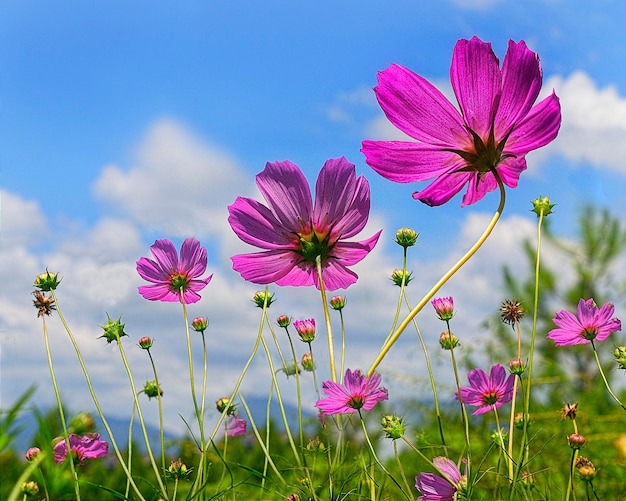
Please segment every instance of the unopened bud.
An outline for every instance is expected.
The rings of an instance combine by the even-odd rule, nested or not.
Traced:
[[[108,320],[106,324],[102,327],[104,331],[103,335],[99,338],[105,338],[109,344],[114,341],[119,341],[120,338],[127,335],[124,331],[125,324],[121,324],[121,316],[114,322],[107,314]]]
[[[222,397],[216,401],[216,407],[219,413],[223,413],[226,409],[226,415],[232,415],[235,411],[235,406],[231,402],[230,398],[226,397]]]
[[[511,361],[509,365],[510,373],[513,374],[520,376],[524,373],[526,368],[525,365],[524,361],[523,361],[519,359],[515,359]]]
[[[310,343],[315,339],[316,329],[316,325],[315,320],[311,318],[311,319],[300,320],[296,320],[292,323],[297,332],[300,338],[303,342]]]
[[[405,427],[404,421],[402,417],[395,415],[386,415],[381,420],[381,425],[383,430],[386,434],[386,437],[395,440],[400,438],[404,435]]]
[[[33,461],[41,452],[41,450],[37,447],[31,447],[26,451],[25,456],[26,460],[31,461]]]
[[[454,302],[453,297],[444,297],[442,298],[434,298],[431,302],[439,319],[447,322],[453,318],[454,314]]]
[[[449,331],[443,331],[440,335],[439,342],[441,347],[445,350],[451,350],[459,345],[459,341],[455,334]]]
[[[143,392],[147,395],[149,399],[163,395],[163,391],[157,383],[156,381],[147,381],[144,386]]]
[[[407,270],[401,269],[395,269],[391,275],[391,279],[394,284],[400,287],[404,284],[406,287],[412,279],[412,272],[408,272]]]
[[[272,303],[274,302],[273,297],[275,295],[265,291],[257,291],[253,297],[253,301],[256,305],[256,306],[260,308],[265,308],[263,307],[269,308]]]
[[[585,445],[586,441],[585,437],[579,434],[575,433],[574,434],[570,434],[567,438],[569,446],[573,449],[577,450],[582,448]]]
[[[147,336],[140,338],[138,344],[142,349],[146,350],[150,349],[153,345],[153,339]]]
[[[197,317],[192,320],[192,327],[196,332],[200,332],[202,333],[207,329],[208,325],[208,319],[204,317]]]
[[[305,371],[311,372],[314,371],[315,367],[314,361],[311,353],[304,353],[301,360],[301,364]]]
[[[342,310],[345,306],[346,304],[346,300],[345,296],[334,296],[330,299],[329,303],[332,309],[337,310]]]
[[[286,315],[282,315],[278,317],[276,321],[278,326],[284,328],[289,326],[291,322],[290,318]]]
[[[578,457],[576,460],[575,467],[582,481],[591,481],[595,477],[596,473],[595,465],[590,461],[586,458],[582,457]]]
[[[396,243],[406,249],[407,248],[416,244],[419,234],[412,229],[404,227],[396,231]]]
[[[531,201],[533,207],[532,211],[536,213],[539,216],[547,216],[553,213],[552,209],[557,204],[551,204],[549,196],[544,197],[540,197]]]
[[[47,270],[43,273],[42,273],[36,277],[34,284],[35,287],[43,291],[48,292],[56,289],[59,284],[61,280],[58,276],[58,273],[52,273]]]

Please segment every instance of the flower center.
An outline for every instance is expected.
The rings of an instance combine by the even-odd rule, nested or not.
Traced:
[[[347,405],[352,408],[357,410],[363,407],[364,403],[364,399],[362,395],[354,395],[348,400]]]
[[[592,326],[588,327],[585,327],[581,334],[581,337],[588,340],[592,340],[596,338],[598,333],[596,327]]]
[[[298,233],[298,238],[300,245],[300,250],[296,251],[302,256],[305,261],[314,263],[319,255],[322,262],[323,262],[329,257],[332,247],[329,243],[329,234],[320,235],[314,230],[308,234]]]
[[[186,290],[189,284],[190,280],[186,273],[175,272],[170,275],[169,281],[170,289],[174,292],[178,292]]]
[[[483,396],[483,403],[486,405],[492,405],[496,404],[498,400],[498,396],[496,392],[492,391],[488,392],[486,392]]]

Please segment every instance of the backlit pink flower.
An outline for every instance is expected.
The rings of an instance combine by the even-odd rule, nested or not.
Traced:
[[[607,303],[601,308],[597,307],[593,299],[584,300],[580,299],[577,309],[577,316],[565,310],[556,313],[553,322],[559,327],[550,331],[547,337],[555,341],[556,346],[564,346],[578,344],[587,344],[593,340],[600,341],[606,340],[611,333],[621,330],[621,321],[616,318],[612,318],[615,309],[613,304]]]
[[[451,460],[445,457],[434,457],[433,463],[439,471],[447,477],[449,481],[442,477],[431,473],[420,473],[416,478],[416,487],[421,494],[417,501],[455,501],[457,492],[465,491],[467,482],[466,477],[461,475],[460,471],[456,464]]]
[[[185,304],[195,303],[201,299],[198,293],[210,282],[212,275],[205,278],[199,278],[206,272],[207,264],[207,253],[206,248],[200,246],[200,242],[194,238],[186,238],[183,243],[180,250],[180,259],[173,243],[166,239],[156,240],[150,249],[155,259],[143,257],[136,262],[136,270],[143,279],[154,284],[138,287],[139,293],[146,299],[153,301],[175,302],[184,300]]]
[[[460,388],[463,403],[473,406],[479,407],[473,414],[474,415],[485,413],[498,408],[512,399],[515,375],[511,374],[507,377],[506,371],[502,365],[497,364],[491,367],[489,378],[483,369],[473,369],[468,374],[468,380],[471,387],[464,387]],[[459,397],[458,392],[456,394],[457,400]]]
[[[266,201],[267,206],[253,199],[240,197],[229,207],[229,223],[239,238],[248,244],[260,247],[264,251],[232,256],[233,267],[245,279],[254,283],[299,286],[319,285],[316,258],[320,256],[325,289],[332,290],[347,287],[356,282],[358,277],[349,267],[361,261],[374,248],[381,231],[361,242],[348,242],[344,240],[358,234],[367,223],[370,207],[370,194],[368,181],[362,176],[357,178],[354,165],[342,157],[326,161],[319,174],[316,186],[316,196],[314,205],[308,183],[298,166],[289,161],[269,162],[264,169],[256,178],[257,185]]]
[[[247,427],[247,423],[244,419],[240,419],[236,412],[227,418],[226,427],[226,435],[230,437],[240,436],[245,434]]]
[[[551,142],[557,136],[561,119],[559,100],[554,93],[533,107],[542,85],[542,72],[538,56],[526,47],[525,42],[509,42],[502,69],[490,45],[475,37],[470,40],[459,40],[454,49],[450,73],[452,86],[461,112],[438,90],[422,77],[395,63],[378,74],[378,86],[374,89],[381,107],[392,124],[419,142],[399,141],[364,141],[362,150],[369,165],[380,174],[390,180],[403,183],[435,180],[423,190],[413,194],[414,198],[432,206],[445,204],[467,184],[461,206],[475,203],[497,187],[494,170],[506,186],[516,188],[521,172],[526,169],[525,154]]]
[[[388,398],[388,393],[386,388],[379,386],[381,382],[381,376],[376,373],[369,377],[365,375],[358,370],[352,371],[348,369],[345,374],[344,383],[345,387],[332,381],[326,381],[322,383],[322,388],[328,398],[318,400],[315,405],[326,414],[343,414],[356,412],[362,409],[368,411],[374,408],[377,403]]]
[[[75,434],[69,434],[70,451],[72,455],[78,463],[78,465],[82,465],[85,459],[90,459],[99,458],[107,455],[108,451],[108,442],[100,440],[100,435],[97,433],[91,433],[81,437]],[[62,463],[68,455],[66,442],[64,438],[60,438],[53,448],[54,458],[57,463]]]

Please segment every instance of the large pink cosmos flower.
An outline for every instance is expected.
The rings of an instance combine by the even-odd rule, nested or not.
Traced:
[[[370,206],[369,184],[363,176],[357,178],[354,165],[342,158],[326,160],[317,178],[315,203],[313,204],[309,185],[298,166],[289,161],[269,162],[263,171],[256,176],[257,185],[266,201],[267,207],[254,199],[239,197],[229,208],[229,223],[239,238],[247,243],[262,248],[263,252],[236,255],[232,257],[233,267],[244,279],[259,284],[275,283],[279,285],[300,286],[314,285],[320,288],[316,265],[317,256],[321,257],[322,272],[325,289],[332,290],[347,287],[356,282],[358,276],[347,268],[359,262],[374,248],[381,231],[361,242],[346,242],[345,239],[355,236],[363,229],[368,219]]]
[[[594,340],[602,342],[607,339],[610,334],[617,331],[621,331],[621,321],[616,318],[612,318],[615,309],[613,304],[607,303],[601,308],[597,307],[593,299],[584,300],[580,299],[577,309],[577,316],[565,310],[556,313],[553,322],[559,327],[550,331],[547,337],[555,341],[555,346],[564,346],[578,344],[587,344]]]
[[[420,473],[416,478],[416,487],[421,494],[417,501],[455,501],[457,492],[464,492],[467,485],[467,480],[465,476],[461,474],[459,469],[453,461],[445,457],[434,457],[433,463],[439,471],[445,475],[453,484],[444,478],[435,474],[429,473]]]
[[[322,388],[327,397],[316,402],[315,406],[324,413],[329,415],[334,414],[340,414],[353,413],[362,409],[368,411],[374,408],[376,404],[380,401],[388,399],[388,393],[386,388],[379,386],[381,382],[381,376],[375,373],[368,377],[358,370],[352,371],[348,369],[345,374],[344,383],[345,387],[332,381],[326,381],[322,383]]]
[[[506,371],[502,365],[498,364],[491,367],[489,376],[481,369],[473,369],[468,374],[468,380],[471,387],[460,387],[463,403],[474,406],[478,406],[478,409],[472,415],[479,415],[501,407],[503,403],[511,401],[513,394],[515,375],[510,374],[507,379]],[[458,392],[456,394],[457,400],[459,397]]]
[[[177,251],[173,243],[166,239],[156,240],[150,249],[155,259],[143,257],[138,260],[136,264],[137,271],[141,277],[154,285],[138,286],[139,293],[147,300],[168,302],[183,301],[187,304],[198,302],[201,298],[198,293],[210,282],[212,275],[205,278],[198,278],[205,273],[207,266],[207,253],[206,248],[202,247],[196,238],[188,238],[182,244],[179,259]]]
[[[414,198],[432,206],[445,204],[467,184],[468,188],[462,200],[462,206],[475,203],[497,187],[494,170],[507,186],[516,188],[521,172],[526,169],[525,154],[547,144],[557,136],[561,119],[559,100],[554,93],[533,107],[541,88],[542,72],[538,56],[527,48],[525,42],[509,42],[502,69],[490,45],[475,37],[470,40],[459,40],[454,49],[451,68],[451,81],[461,112],[438,90],[425,79],[402,66],[394,64],[378,74],[378,86],[374,89],[381,107],[392,124],[419,142],[395,141],[364,141],[362,150],[369,165],[388,180],[406,183],[436,179],[422,191],[413,194]]]
[[[70,450],[72,454],[78,462],[78,465],[82,465],[85,459],[90,459],[99,458],[107,455],[108,451],[108,442],[100,440],[100,435],[97,433],[91,433],[81,437],[75,434],[70,434],[68,438],[70,445]],[[68,455],[66,442],[64,438],[60,438],[53,448],[54,459],[59,464],[63,462]]]

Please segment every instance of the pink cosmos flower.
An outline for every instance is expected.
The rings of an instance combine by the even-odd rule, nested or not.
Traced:
[[[445,475],[453,484],[444,478],[435,474],[429,473],[420,473],[416,478],[416,487],[421,494],[417,501],[455,501],[457,492],[464,491],[467,483],[466,477],[461,475],[460,471],[456,464],[451,460],[445,457],[434,457],[433,463],[439,471]]]
[[[430,302],[434,308],[437,315],[440,319],[444,321],[448,321],[452,319],[454,315],[454,304],[453,297],[445,297],[441,298],[435,298]]]
[[[344,380],[345,387],[332,381],[326,381],[322,383],[322,388],[328,398],[321,399],[316,402],[315,406],[321,410],[324,414],[343,414],[356,412],[362,409],[368,411],[372,409],[380,401],[388,399],[388,393],[386,388],[379,386],[381,382],[381,376],[376,373],[369,377],[365,375],[358,370],[352,371],[349,368],[346,372]]]
[[[138,260],[136,264],[137,271],[141,277],[154,285],[138,286],[139,293],[146,299],[153,301],[162,301],[166,302],[183,301],[187,304],[196,303],[201,299],[198,293],[210,282],[212,275],[205,278],[198,278],[206,272],[207,264],[207,253],[206,248],[200,246],[200,242],[194,238],[187,238],[182,244],[180,251],[180,259],[173,243],[166,239],[156,240],[150,249],[155,259],[143,257]]]
[[[317,178],[315,203],[313,204],[309,185],[298,166],[288,161],[267,163],[265,168],[256,178],[257,185],[266,201],[267,206],[253,199],[240,197],[229,207],[229,223],[239,238],[248,244],[260,247],[264,251],[232,256],[233,267],[244,279],[259,284],[275,283],[279,285],[320,287],[316,264],[317,255],[321,257],[322,272],[325,288],[331,290],[347,287],[356,282],[358,276],[348,268],[362,260],[373,249],[380,235],[380,231],[368,239],[358,242],[348,242],[344,240],[358,234],[364,227],[368,219],[370,206],[369,184],[363,176],[357,178],[354,165],[342,158],[326,160]]]
[[[471,387],[464,387],[460,388],[462,399],[465,404],[479,407],[472,415],[482,414],[498,408],[512,399],[515,375],[511,374],[507,379],[506,371],[502,365],[497,364],[491,367],[489,378],[482,369],[473,369],[468,374],[468,380]],[[458,401],[459,396],[457,391],[456,396]]]
[[[107,455],[108,451],[108,442],[100,440],[100,435],[97,433],[91,433],[81,437],[75,434],[70,434],[68,438],[70,443],[70,450],[72,454],[78,461],[78,465],[82,465],[85,459],[93,459],[102,457]],[[67,456],[67,445],[64,438],[60,438],[53,448],[54,458],[57,463],[62,463]]]
[[[402,183],[425,181],[436,178],[427,188],[413,194],[414,198],[432,206],[445,204],[467,184],[461,206],[473,204],[497,187],[494,171],[507,186],[516,188],[521,172],[526,169],[525,154],[551,142],[557,136],[561,119],[559,99],[554,93],[533,107],[541,88],[542,72],[538,56],[528,49],[524,41],[509,42],[502,69],[489,44],[475,37],[470,40],[459,40],[454,49],[450,73],[452,86],[461,112],[438,90],[422,77],[395,63],[378,74],[378,86],[374,89],[381,107],[392,124],[419,142],[397,141],[364,141],[362,150],[369,165],[385,178]]]
[[[555,341],[556,346],[564,346],[578,344],[586,344],[594,340],[601,341],[606,340],[611,333],[621,330],[621,321],[616,318],[611,318],[614,313],[614,305],[610,303],[606,303],[602,308],[598,308],[593,299],[584,300],[580,299],[577,309],[577,316],[565,310],[556,313],[553,322],[559,327],[550,331],[547,337]]]
[[[246,433],[247,426],[247,422],[243,419],[238,418],[238,414],[236,412],[227,418],[226,429],[226,435],[230,437],[240,436]]]

